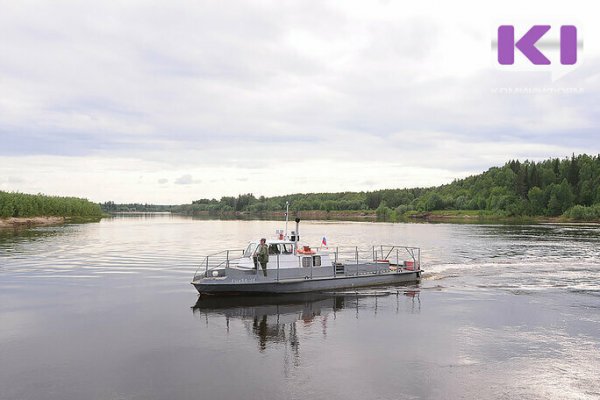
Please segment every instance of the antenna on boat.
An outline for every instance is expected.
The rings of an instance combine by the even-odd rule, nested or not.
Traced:
[[[288,235],[288,227],[289,209],[289,203],[290,202],[286,201],[286,210],[285,217],[286,215],[285,228],[285,238],[287,241]]]

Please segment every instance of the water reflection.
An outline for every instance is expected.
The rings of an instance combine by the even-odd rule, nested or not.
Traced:
[[[0,243],[11,240],[18,239],[30,239],[43,238],[53,236],[61,235],[65,233],[65,230],[63,226],[48,226],[46,227],[38,227],[34,228],[26,227],[27,228],[20,227],[16,227],[6,228],[0,229]]]
[[[420,290],[416,285],[405,288],[397,288],[341,293],[309,293],[267,296],[199,297],[192,309],[194,314],[202,317],[207,325],[212,320],[225,317],[227,332],[231,327],[230,320],[242,320],[249,334],[257,339],[259,351],[264,352],[270,344],[288,344],[297,358],[299,355],[299,339],[298,330],[320,322],[323,338],[327,335],[329,318],[335,318],[341,310],[353,311],[357,320],[362,313],[377,314],[380,306],[380,298],[395,298],[395,302],[386,301],[386,306],[393,304],[394,312],[419,313],[421,309]]]
[[[58,238],[72,234],[73,230],[68,226],[48,226],[44,227],[29,228],[25,229],[20,227],[12,228],[0,229],[0,257],[16,254],[29,251],[36,243],[43,242],[47,240],[55,240]]]

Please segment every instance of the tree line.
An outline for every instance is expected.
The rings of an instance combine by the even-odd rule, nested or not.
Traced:
[[[584,154],[562,159],[554,158],[539,162],[511,160],[499,168],[491,168],[482,174],[455,181],[448,185],[440,186],[423,198],[416,207],[426,210],[447,209],[482,210],[492,211],[497,214],[509,216],[547,216],[554,217],[562,215],[576,219],[600,219],[600,156],[589,156]]]
[[[55,216],[66,217],[102,217],[102,210],[98,204],[91,202],[86,199],[71,197],[50,196],[39,194],[28,194],[0,191],[0,218],[23,217]]]
[[[120,212],[172,212],[174,208],[179,206],[167,205],[158,205],[143,203],[135,203],[119,204],[112,201],[108,201],[100,204],[103,211],[107,213]]]
[[[574,155],[563,159],[553,158],[539,162],[512,160],[501,167],[493,167],[480,174],[456,180],[449,184],[428,188],[394,189],[360,192],[320,193],[298,194],[270,197],[256,197],[250,193],[223,197],[219,200],[203,198],[188,204],[174,207],[172,211],[188,214],[207,212],[213,214],[236,212],[260,213],[285,210],[285,203],[289,202],[291,211],[318,210],[326,211],[365,210],[375,210],[379,216],[385,219],[404,215],[442,210],[470,210],[497,216],[545,216],[554,217],[563,215],[578,220],[600,220],[600,156]]]

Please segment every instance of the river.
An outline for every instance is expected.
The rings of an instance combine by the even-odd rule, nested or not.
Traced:
[[[600,397],[600,225],[529,225],[425,224],[306,221],[301,224],[302,241],[317,245],[325,235],[329,245],[401,244],[421,247],[424,278],[419,285],[373,288],[333,295],[307,295],[200,299],[189,283],[203,254],[216,250],[245,247],[248,240],[273,234],[284,225],[277,221],[198,220],[165,215],[111,218],[97,223],[36,228],[22,231],[0,231],[0,400],[8,399],[339,399],[596,399]]]

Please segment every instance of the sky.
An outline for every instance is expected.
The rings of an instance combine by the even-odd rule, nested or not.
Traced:
[[[181,204],[197,199],[252,193],[258,197],[293,193],[355,191],[440,185],[499,166],[512,159],[536,161],[582,153],[600,154],[600,30],[595,2],[505,1],[501,2],[463,1],[177,1],[0,1],[0,190],[83,197],[97,202]],[[560,68],[555,56],[552,67],[531,65],[516,49],[516,66],[498,66],[494,44],[498,25],[513,24],[518,38],[530,25],[551,24],[550,36],[561,25],[576,25],[579,43],[577,64]]]

